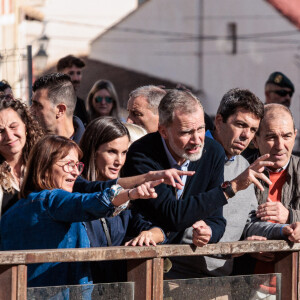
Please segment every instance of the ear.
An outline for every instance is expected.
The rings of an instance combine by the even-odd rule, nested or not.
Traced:
[[[252,142],[256,149],[258,149],[257,137],[256,134],[252,140]]]
[[[215,123],[216,131],[218,131],[220,127],[220,124],[223,123],[223,116],[222,118],[221,114],[217,114],[215,117]]]
[[[65,104],[63,103],[59,103],[56,107],[56,117],[57,119],[61,117],[66,114],[66,110],[67,108]]]
[[[162,137],[162,138],[167,139],[168,139],[167,129],[166,126],[162,125],[159,124],[158,126],[158,130],[160,134]]]

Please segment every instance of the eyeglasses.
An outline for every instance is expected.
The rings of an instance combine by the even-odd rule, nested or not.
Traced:
[[[103,97],[99,96],[95,98],[95,102],[97,103],[101,103],[103,100],[103,98],[106,102],[107,103],[112,103],[113,99],[112,97],[107,97],[109,96]]]
[[[83,172],[84,166],[85,165],[81,162],[76,162],[76,163],[73,161],[69,161],[63,165],[56,164],[61,167],[62,167],[65,172],[70,173],[74,171],[75,169],[76,167],[79,173],[79,175]]]
[[[282,90],[273,90],[269,91],[272,92],[282,97],[284,97],[288,95],[291,97],[292,97],[293,93],[292,91]]]

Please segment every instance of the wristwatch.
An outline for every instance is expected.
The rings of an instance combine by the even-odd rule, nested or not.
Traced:
[[[232,186],[230,181],[225,181],[221,186],[222,189],[225,194],[230,198],[234,197],[235,196],[235,192],[233,191]]]

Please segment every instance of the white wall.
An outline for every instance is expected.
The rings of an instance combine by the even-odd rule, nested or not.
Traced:
[[[203,89],[204,93],[201,98],[205,108],[209,114],[214,114],[224,93],[234,87],[248,88],[260,97],[264,102],[264,85],[270,73],[274,71],[280,71],[286,74],[293,82],[296,88],[291,107],[295,117],[296,125],[300,129],[300,95],[299,90],[300,62],[299,56],[300,35],[299,30],[264,0],[228,0],[224,1],[214,0],[191,0],[187,1],[177,0],[151,0],[142,6],[122,22],[92,42],[90,56],[92,58],[162,78],[192,86],[197,90]],[[237,55],[230,54],[231,42],[225,39],[228,34],[227,26],[229,22],[237,23],[237,35],[245,38],[248,34],[248,39],[239,39],[237,45]]]
[[[264,101],[264,85],[269,75],[274,71],[280,71],[284,73],[292,80],[295,85],[296,91],[292,104],[292,110],[299,112],[299,91],[297,87],[299,75],[299,65],[297,65],[295,56],[298,52],[298,45],[300,45],[300,34],[296,27],[283,17],[271,6],[267,2],[259,0],[226,0],[227,10],[220,6],[214,5],[213,1],[205,1],[204,12],[205,16],[204,27],[205,35],[210,35],[225,36],[227,33],[227,24],[230,22],[237,22],[237,35],[243,37],[252,35],[257,37],[242,40],[238,40],[237,47],[238,50],[236,56],[229,53],[231,42],[226,40],[208,41],[204,42],[203,59],[204,84],[206,96],[206,105],[209,113],[213,113],[217,110],[218,101],[226,91],[233,87],[237,87],[248,88],[256,94]],[[280,36],[271,36],[270,33],[284,33],[291,33]]]
[[[69,54],[80,55],[88,54],[90,41],[106,30],[137,7],[137,0],[84,0],[47,0],[44,7],[40,8],[43,12],[45,16],[45,33],[50,39],[47,51],[49,64],[55,64],[59,58]],[[27,22],[28,30],[28,43],[32,43],[34,48],[34,54],[38,50],[36,39],[42,34],[43,28],[31,22]]]
[[[189,37],[198,33],[199,29],[198,21],[195,15],[199,9],[198,6],[199,0],[193,0],[185,1],[179,0],[151,0],[142,5],[137,11],[133,13],[121,23],[99,38],[94,41],[91,46],[90,58],[97,59],[120,66],[139,71],[162,78],[167,78],[174,81],[197,86],[198,74],[198,54],[198,41],[195,41]]]

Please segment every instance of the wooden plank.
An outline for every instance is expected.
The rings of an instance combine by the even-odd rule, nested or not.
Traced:
[[[152,285],[152,299],[155,300],[162,300],[163,298],[163,268],[164,260],[161,258],[154,258],[152,261],[153,274]]]
[[[26,300],[27,298],[27,266],[25,265],[18,265],[17,272],[17,300]]]
[[[152,298],[152,260],[150,259],[145,259],[141,260],[137,260],[129,261],[127,263],[127,280],[135,283],[134,296],[134,300],[151,300]]]
[[[17,298],[17,292],[16,294],[17,288],[17,266],[7,265],[0,265],[0,300],[7,300],[11,299],[12,300],[16,300]]]
[[[265,252],[300,251],[300,243],[290,244],[282,240],[278,241],[274,241],[243,241],[231,243],[224,243],[210,244],[203,247],[197,247],[190,245],[161,245],[154,247],[112,247],[92,248],[70,249],[31,250],[15,251],[4,251],[0,252],[0,264],[25,264],[46,262],[95,261],[111,260],[130,259],[180,256],[191,256],[215,254],[235,254],[259,252]]]
[[[297,300],[298,298],[297,294],[298,282],[298,276],[297,272],[298,266],[298,255],[297,251],[292,253],[280,253],[276,256],[278,260],[276,261],[275,266],[275,273],[282,273],[281,280],[281,300]]]
[[[297,299],[299,300],[300,298],[300,252],[296,253],[298,254],[298,264],[296,268],[297,272]]]

